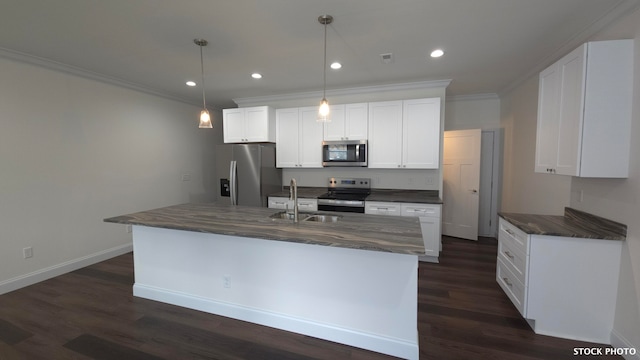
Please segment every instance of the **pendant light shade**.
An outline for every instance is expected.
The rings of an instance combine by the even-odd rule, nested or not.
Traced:
[[[201,111],[200,115],[200,119],[199,128],[212,128],[212,125],[209,111],[206,108]]]
[[[204,75],[203,54],[203,47],[207,46],[208,42],[203,39],[194,39],[194,43],[200,47],[201,72],[201,83],[203,102],[203,109],[200,114],[199,128],[212,128],[212,124],[210,114],[206,106],[205,89]]]
[[[327,66],[326,62],[327,58],[327,25],[333,23],[333,17],[330,15],[322,15],[318,17],[318,21],[324,26],[324,53],[323,76],[323,97],[319,107],[318,116],[317,121],[322,122],[330,122],[330,109],[329,104],[326,98],[326,70]]]
[[[322,117],[327,118],[330,114],[330,110],[328,102],[326,99],[327,98],[323,98],[320,104],[319,111],[319,117]]]

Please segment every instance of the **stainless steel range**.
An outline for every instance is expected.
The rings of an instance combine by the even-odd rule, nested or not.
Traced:
[[[370,193],[370,188],[371,180],[368,178],[340,178],[334,177],[328,179],[328,192],[318,197],[318,210],[323,211],[333,211],[346,212],[365,213],[365,199]]]

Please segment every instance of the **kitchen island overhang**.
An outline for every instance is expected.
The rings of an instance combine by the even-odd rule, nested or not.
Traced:
[[[416,218],[394,218],[370,215],[347,214],[336,223],[293,223],[289,221],[269,219],[274,209],[206,204],[185,204],[111,218],[104,221],[133,225],[133,237],[135,276],[134,295],[354,346],[409,359],[418,359],[417,304],[417,279],[418,257],[424,250],[419,222]]]

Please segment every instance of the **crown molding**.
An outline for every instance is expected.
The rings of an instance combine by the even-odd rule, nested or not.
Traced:
[[[201,103],[165,92],[138,84],[114,77],[111,77],[82,68],[58,62],[48,59],[0,47],[0,57],[7,59],[40,67],[50,70],[64,73],[117,86],[136,91],[192,105],[201,106]],[[222,111],[218,107],[210,106],[212,109]]]
[[[499,98],[498,94],[494,93],[479,93],[481,94],[458,95],[447,96],[446,98],[446,102],[468,101],[481,100],[499,100]]]
[[[329,90],[326,91],[327,96],[340,96],[368,94],[397,91],[422,89],[445,88],[451,83],[451,79],[446,79],[442,80],[426,81],[418,82],[378,85]],[[319,98],[323,95],[322,91],[313,91],[311,92],[301,92],[285,94],[264,96],[240,98],[236,98],[232,99],[240,108],[247,104],[266,103],[282,101],[295,100],[313,98]]]

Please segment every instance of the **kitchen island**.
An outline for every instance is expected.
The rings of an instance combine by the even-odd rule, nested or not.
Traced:
[[[408,359],[418,359],[417,304],[417,278],[418,256],[425,253],[418,219],[344,213],[337,222],[302,221],[297,223],[284,219],[273,219],[274,209],[210,204],[184,204],[104,219],[109,222],[133,225],[133,238],[135,273],[134,295],[320,338]]]

